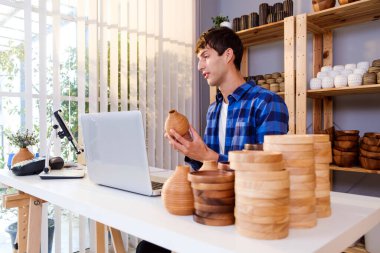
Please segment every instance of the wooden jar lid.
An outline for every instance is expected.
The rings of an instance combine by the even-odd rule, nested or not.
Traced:
[[[265,143],[272,144],[289,144],[293,145],[302,144],[313,144],[313,137],[310,135],[300,135],[289,134],[285,135],[265,135],[264,138],[264,146],[265,144]]]
[[[278,152],[260,151],[230,151],[229,154],[229,158],[230,162],[236,162],[257,163],[272,163],[281,162],[282,160],[282,153]]]
[[[232,182],[234,181],[234,173],[233,171],[219,170],[212,170],[214,171],[208,170],[204,170],[206,171],[202,171],[192,172],[188,174],[188,180],[193,183],[207,183],[214,184]]]

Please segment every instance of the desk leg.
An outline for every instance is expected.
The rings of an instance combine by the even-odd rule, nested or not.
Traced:
[[[42,209],[42,205],[43,201],[34,197],[30,196],[29,211],[29,222],[27,245],[27,252],[30,253],[40,253],[41,239],[41,229]]]
[[[115,253],[126,253],[123,243],[121,233],[120,231],[111,227],[109,227],[111,233],[113,248],[114,246]]]
[[[105,253],[105,225],[101,223],[97,222],[96,223],[96,252],[99,253]]]

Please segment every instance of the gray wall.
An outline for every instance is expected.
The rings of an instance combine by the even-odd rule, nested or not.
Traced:
[[[371,61],[375,59],[380,59],[380,21],[367,23],[338,29],[334,30],[334,64],[339,64],[356,63],[360,61]],[[334,101],[334,123],[337,129],[360,129],[361,135],[365,132],[374,131],[380,132],[380,94],[371,94],[369,95],[356,95],[336,97]],[[211,25],[211,17],[219,14],[229,16],[231,22],[233,18],[255,11],[258,12],[259,4],[263,2],[273,4],[280,1],[269,0],[265,1],[239,0],[212,0],[200,0],[204,10],[209,10],[200,12],[200,24],[206,27]],[[283,71],[283,44],[281,41],[249,48],[249,75],[255,75]],[[380,178],[380,176],[374,175],[367,175],[358,173],[338,172],[335,175],[335,190],[369,195],[380,196],[380,187],[377,183]],[[307,1],[303,0],[294,0],[294,14],[308,13],[312,11],[311,0]],[[308,37],[308,81],[312,76],[312,47],[311,34]],[[311,116],[311,100],[308,100],[308,124],[310,132]],[[208,94],[203,99],[202,112],[207,111],[207,104]],[[203,83],[203,94],[208,93]]]

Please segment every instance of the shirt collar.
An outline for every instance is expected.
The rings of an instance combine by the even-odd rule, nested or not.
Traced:
[[[246,92],[255,85],[252,81],[248,81],[250,82],[247,82],[238,87],[233,93],[228,96],[229,101],[230,101],[231,103],[230,98],[232,98],[236,101],[239,101]],[[219,89],[217,91],[216,97],[216,101],[219,103],[223,101],[223,96]]]

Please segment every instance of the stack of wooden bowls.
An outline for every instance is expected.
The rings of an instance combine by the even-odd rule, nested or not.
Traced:
[[[288,236],[289,224],[289,174],[284,168],[281,152],[249,151],[230,151],[229,158],[231,167],[235,169],[235,192],[236,200],[235,207],[236,229],[242,235],[258,239],[280,239]]]
[[[317,134],[313,135],[314,140],[314,153],[316,180],[316,186],[315,190],[316,200],[316,209],[317,217],[320,218],[328,217],[331,215],[330,192],[330,164],[332,160],[331,141],[330,143],[329,135],[323,134]]]
[[[315,189],[316,185],[316,177],[314,163],[314,138],[310,135],[266,135],[264,138],[264,151],[278,151],[282,152],[285,166],[285,169],[289,172],[290,180],[290,207],[289,211],[290,215],[290,228],[310,228],[316,226],[317,222]]]
[[[234,216],[235,194],[234,193],[234,172],[225,170],[214,170],[210,171],[204,170],[206,171],[190,172],[187,179],[191,182],[191,186],[193,190],[195,212],[193,216],[194,221],[202,224],[216,226],[222,226],[234,224],[235,221]]]
[[[359,156],[360,162],[362,167],[367,169],[380,170],[380,133],[365,133],[361,143],[360,146],[360,158]]]
[[[339,166],[344,167],[350,167],[354,166],[357,162],[358,155],[359,151],[358,147],[359,141],[359,130],[345,130],[343,131],[335,131],[334,139],[333,158],[334,163]]]

